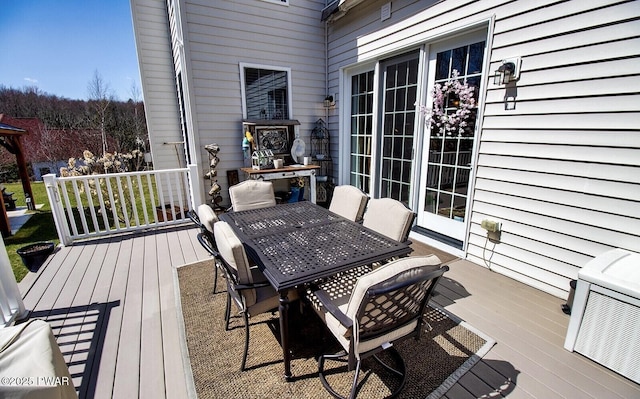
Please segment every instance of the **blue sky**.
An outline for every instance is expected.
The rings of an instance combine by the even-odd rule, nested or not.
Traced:
[[[3,0],[0,15],[0,53],[2,57],[0,64],[0,85],[20,89],[29,86],[35,86],[46,93],[72,99],[86,100],[89,96],[88,86],[96,70],[118,100],[125,101],[132,97],[132,85],[136,84],[141,101],[141,87],[132,24],[130,4],[128,0]]]

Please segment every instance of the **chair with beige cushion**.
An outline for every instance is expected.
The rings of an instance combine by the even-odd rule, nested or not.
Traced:
[[[400,380],[390,398],[396,395],[403,389],[406,378],[406,367],[404,361],[393,345],[398,342],[412,337],[418,340],[424,327],[423,314],[431,296],[441,276],[448,270],[448,266],[442,266],[439,258],[434,255],[402,258],[363,275],[356,276],[351,289],[337,296],[332,287],[316,287],[308,292],[318,304],[314,308],[344,350],[337,354],[321,355],[318,360],[319,374],[322,384],[334,397],[342,398],[341,394],[334,390],[325,378],[325,363],[327,359],[348,363],[348,369],[356,371],[348,398],[355,398],[359,384],[358,377],[362,360],[372,357]],[[383,361],[378,355],[387,349],[394,361]]]
[[[214,224],[218,222],[219,219],[212,207],[206,204],[201,204],[197,209],[198,217],[200,221],[202,228],[212,235],[214,230]]]
[[[416,214],[399,201],[389,198],[381,198],[379,199],[371,199],[368,203],[363,219],[363,226],[371,229],[392,239],[402,242],[406,241],[415,218]]]
[[[252,267],[246,254],[243,245],[230,226],[222,220],[214,225],[214,236],[218,247],[219,257],[224,266],[228,295],[225,313],[226,323],[225,328],[229,330],[229,324],[231,301],[233,301],[244,318],[245,332],[245,341],[244,352],[241,364],[241,370],[245,370],[249,344],[249,317],[271,311],[276,311],[279,305],[279,295],[266,280],[264,276],[256,267]],[[291,300],[297,299],[297,293],[293,291],[288,295]]]
[[[369,197],[359,189],[353,186],[347,185],[335,186],[329,209],[330,211],[353,221],[361,221]]]
[[[214,236],[214,226],[219,220],[219,219],[213,209],[207,204],[198,205],[197,213],[192,210],[189,211],[189,217],[200,229],[201,233],[205,235],[209,244],[217,254],[217,247]],[[216,293],[218,270],[222,267],[218,259],[216,259],[214,254],[215,269],[214,267],[214,278],[213,293]],[[204,248],[208,250],[207,246],[203,244]],[[201,245],[204,242],[200,241]]]
[[[246,180],[229,188],[229,193],[233,212],[234,211],[239,211],[264,208],[276,205],[276,201],[272,182],[256,180]]]

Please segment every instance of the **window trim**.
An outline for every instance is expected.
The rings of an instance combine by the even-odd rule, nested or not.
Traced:
[[[261,0],[261,1],[270,3],[277,4],[284,6],[289,6],[289,0]]]
[[[239,65],[240,74],[241,92],[241,101],[243,118],[247,120],[246,93],[245,70],[248,68],[257,69],[261,69],[277,71],[283,71],[287,73],[287,98],[288,120],[293,118],[292,96],[293,90],[292,91],[291,67],[285,67],[261,64],[254,64],[241,62]]]

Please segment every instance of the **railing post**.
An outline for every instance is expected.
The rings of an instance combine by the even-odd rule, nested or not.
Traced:
[[[194,164],[188,165],[189,173],[189,182],[191,201],[191,209],[195,210],[201,203],[203,197],[204,197],[202,188],[201,181],[198,171],[198,165]]]
[[[62,245],[70,245],[72,242],[71,235],[68,228],[64,211],[62,208],[61,202],[57,187],[56,176],[55,174],[48,174],[43,176],[43,178],[48,195],[51,209],[59,238]]]

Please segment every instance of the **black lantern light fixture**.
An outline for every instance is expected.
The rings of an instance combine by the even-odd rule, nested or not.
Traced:
[[[324,100],[324,106],[325,108],[329,108],[335,105],[334,97],[331,95],[327,95]]]
[[[519,77],[520,69],[520,58],[515,58],[502,60],[502,63],[499,68],[495,71],[494,80],[494,85],[505,85],[512,81],[516,81]]]

